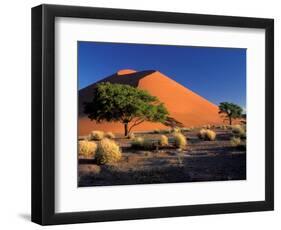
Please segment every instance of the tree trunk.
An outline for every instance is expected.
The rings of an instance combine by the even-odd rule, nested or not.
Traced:
[[[232,125],[232,117],[229,117],[229,125]]]
[[[124,132],[125,138],[128,134],[128,123],[124,123]]]

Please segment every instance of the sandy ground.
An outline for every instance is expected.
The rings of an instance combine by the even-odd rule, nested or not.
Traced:
[[[214,130],[218,133],[215,141],[204,141],[197,138],[197,131],[187,132],[184,133],[188,140],[188,148],[183,151],[171,148],[150,151],[134,150],[130,148],[130,140],[116,137],[116,140],[122,147],[123,156],[121,161],[113,165],[96,165],[94,160],[84,159],[79,159],[78,178],[79,176],[78,186],[95,186],[118,185],[161,183],[188,182],[205,181],[240,180],[246,180],[246,151],[232,147],[229,141],[231,137],[231,131],[227,130]],[[157,139],[160,134],[145,134],[146,138]]]

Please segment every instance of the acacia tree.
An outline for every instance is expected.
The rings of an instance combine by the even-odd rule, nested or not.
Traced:
[[[221,102],[219,106],[219,113],[225,115],[229,121],[229,125],[232,125],[232,120],[235,119],[242,117],[242,115],[243,109],[238,105],[233,103],[225,102]]]
[[[84,113],[87,114],[90,119],[98,122],[107,121],[118,121],[124,124],[124,133],[126,137],[132,129],[134,127],[146,121],[157,122],[165,123],[168,113],[168,112],[163,103],[159,102],[157,98],[151,95],[146,91],[138,89],[128,85],[120,84],[112,84],[108,82],[104,83],[104,82],[98,84],[93,93],[93,97],[92,101],[85,103],[84,109]]]

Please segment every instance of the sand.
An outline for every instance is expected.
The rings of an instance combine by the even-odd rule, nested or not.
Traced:
[[[106,122],[98,124],[94,121],[91,121],[83,112],[83,103],[91,100],[93,91],[97,83],[102,82],[106,82],[126,84],[148,91],[152,95],[157,97],[160,101],[164,103],[169,112],[169,116],[181,123],[183,127],[199,126],[209,124],[222,124],[223,120],[218,113],[219,110],[217,106],[189,89],[178,83],[162,73],[152,70],[138,72],[134,70],[127,69],[125,70],[121,70],[114,74],[100,81],[80,90],[79,93],[79,119],[78,124],[79,136],[87,135],[89,133],[93,130],[111,131],[117,133],[123,133],[124,129],[123,124],[115,122],[116,123],[110,123]],[[159,123],[144,122],[140,125],[135,127],[132,131],[144,131],[158,129],[167,129],[167,126]]]

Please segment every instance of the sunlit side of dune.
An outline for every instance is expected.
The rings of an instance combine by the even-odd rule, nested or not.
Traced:
[[[115,74],[106,78],[99,82],[108,81],[112,83],[118,83],[131,85],[147,91],[152,95],[157,97],[160,101],[164,103],[169,112],[169,116],[175,119],[185,127],[197,126],[209,124],[222,124],[223,122],[218,113],[218,106],[217,106],[168,77],[157,71],[147,71],[135,72],[137,71],[126,69],[128,70],[120,70]],[[91,100],[91,96],[96,84],[95,83],[79,91],[79,112],[78,131],[80,136],[89,134],[93,130],[111,131],[117,133],[124,133],[124,128],[122,124],[118,122],[113,123],[105,122],[98,124],[94,121],[91,121],[83,112],[83,102]],[[158,123],[144,122],[138,126],[134,127],[133,131],[147,131],[157,129],[167,129],[168,127]]]

